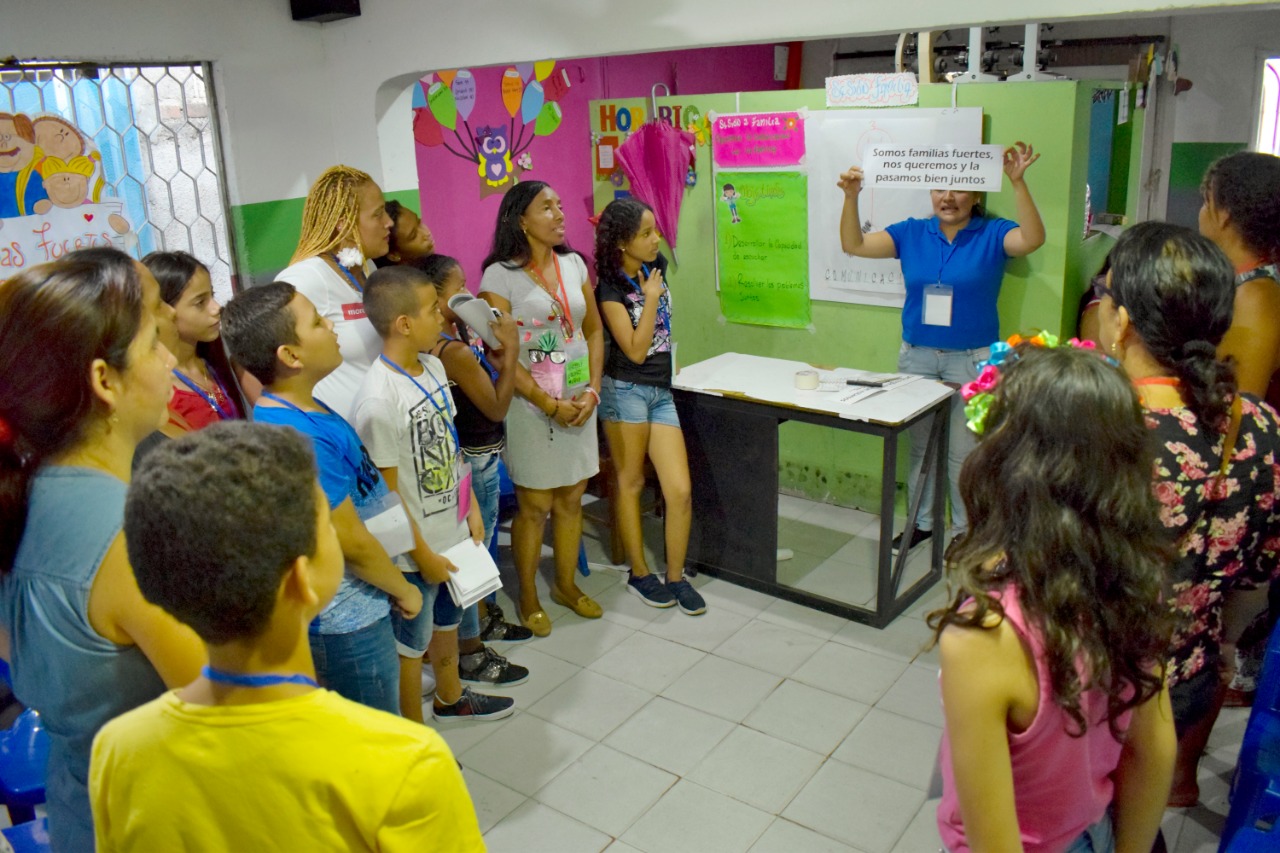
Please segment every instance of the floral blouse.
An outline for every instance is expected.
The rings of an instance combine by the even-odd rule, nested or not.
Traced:
[[[1226,476],[1217,484],[1224,434],[1202,430],[1194,414],[1188,408],[1154,409],[1146,412],[1147,424],[1157,438],[1154,488],[1164,525],[1177,537],[1177,560],[1169,572],[1169,591],[1174,609],[1181,619],[1175,634],[1170,663],[1170,685],[1185,681],[1219,660],[1223,633],[1222,614],[1224,595],[1231,589],[1257,587],[1280,575],[1280,443],[1280,417],[1271,407],[1248,395],[1242,395],[1242,420]]]

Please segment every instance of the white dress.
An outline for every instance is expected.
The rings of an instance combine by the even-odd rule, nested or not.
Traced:
[[[522,487],[541,490],[573,485],[598,473],[599,465],[596,411],[582,427],[565,427],[558,425],[531,402],[518,395],[513,400],[506,421],[507,448],[504,455],[510,479]],[[512,314],[518,324],[520,347],[520,364],[526,369],[530,368],[529,351],[541,348],[540,338],[559,329],[559,323],[552,318],[557,309],[555,300],[522,269],[510,269],[497,262],[485,270],[480,287],[480,293],[489,292],[510,302]],[[575,330],[580,338],[587,309],[582,286],[589,281],[585,263],[577,253],[558,256],[565,294]]]

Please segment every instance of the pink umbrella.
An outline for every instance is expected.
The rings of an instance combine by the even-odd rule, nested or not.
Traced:
[[[664,122],[649,122],[638,129],[616,152],[617,159],[630,183],[633,195],[651,206],[659,229],[672,249],[673,260],[679,261],[675,256],[677,225],[689,168],[693,163],[694,135]]]

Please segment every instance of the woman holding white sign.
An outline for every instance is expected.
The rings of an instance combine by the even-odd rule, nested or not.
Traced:
[[[900,259],[907,296],[902,312],[903,338],[897,369],[956,385],[976,379],[978,363],[989,357],[989,346],[999,339],[998,299],[1006,259],[1028,255],[1045,243],[1045,228],[1024,179],[1025,172],[1040,156],[1020,140],[1004,152],[1003,170],[1015,192],[1018,222],[986,215],[978,192],[951,189],[931,189],[933,217],[907,219],[878,232],[862,234],[857,200],[863,184],[862,168],[852,167],[840,175],[838,184],[845,194],[840,226],[842,249],[852,256],[875,259]],[[975,444],[965,425],[962,400],[957,396],[952,399],[948,466],[952,511],[951,529],[956,535],[968,526],[957,488],[960,467]],[[913,547],[933,535],[932,481],[927,481],[920,499],[917,528],[907,547]],[[915,484],[922,467],[929,426],[922,423],[911,429],[909,483]],[[903,542],[901,534],[893,542],[895,554]]]

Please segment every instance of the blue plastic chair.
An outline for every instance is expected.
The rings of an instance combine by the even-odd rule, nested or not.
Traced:
[[[1256,850],[1280,850],[1280,624],[1270,637],[1257,690],[1240,752],[1231,798],[1231,807],[1221,836],[1220,853],[1239,853]]]
[[[47,817],[32,821],[0,830],[4,837],[11,845],[15,853],[49,853],[51,849],[48,831]]]
[[[21,713],[10,728],[0,733],[0,801],[7,807],[11,822],[16,825],[35,820],[34,806],[46,802],[45,783],[49,749],[49,738],[36,711],[28,709]]]

